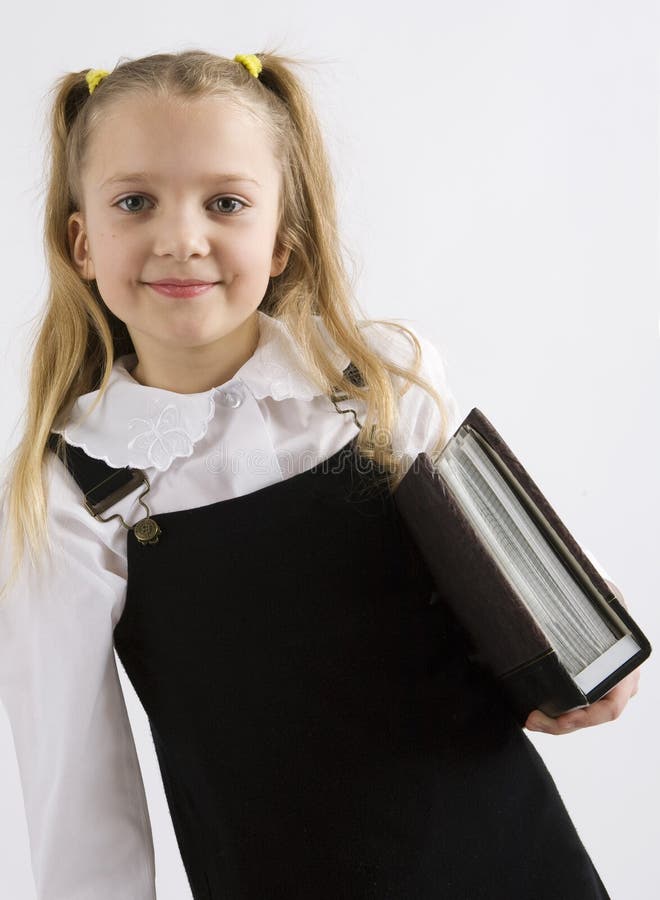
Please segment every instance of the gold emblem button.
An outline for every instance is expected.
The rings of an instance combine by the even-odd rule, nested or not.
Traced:
[[[136,539],[142,544],[154,544],[158,542],[159,536],[162,532],[156,521],[149,517],[148,516],[136,523],[133,529]]]

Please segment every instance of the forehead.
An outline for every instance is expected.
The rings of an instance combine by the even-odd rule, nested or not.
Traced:
[[[94,186],[98,188],[118,173],[147,172],[167,178],[180,178],[196,172],[241,173],[264,185],[277,177],[278,167],[263,125],[248,111],[222,98],[177,99],[138,95],[131,95],[117,101],[105,111],[91,134],[86,163],[86,170]]]

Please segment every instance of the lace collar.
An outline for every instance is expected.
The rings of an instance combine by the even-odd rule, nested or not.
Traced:
[[[278,401],[292,398],[309,401],[322,392],[301,368],[295,341],[290,331],[280,320],[258,311],[259,343],[254,353],[227,383],[200,393],[184,394],[142,385],[133,378],[130,371],[137,362],[137,354],[127,354],[115,360],[105,394],[96,409],[85,421],[81,421],[98,394],[98,390],[77,397],[65,426],[53,430],[63,434],[66,441],[115,468],[127,466],[143,469],[154,467],[160,471],[167,470],[175,458],[191,456],[195,443],[204,437],[215,411],[216,394],[221,391],[223,398],[231,397],[232,386],[244,387],[258,400],[269,396]],[[334,363],[343,370],[351,361],[331,341],[319,317],[315,316],[317,326],[325,338]]]

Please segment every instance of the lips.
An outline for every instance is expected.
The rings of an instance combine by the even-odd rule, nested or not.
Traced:
[[[150,282],[147,284],[158,285],[173,285],[180,286],[203,285],[209,285],[217,282],[204,280],[190,279],[167,278],[156,281]]]
[[[189,280],[184,282],[165,281],[146,283],[153,290],[165,296],[180,297],[193,297],[206,292],[216,286],[216,282],[202,282]]]

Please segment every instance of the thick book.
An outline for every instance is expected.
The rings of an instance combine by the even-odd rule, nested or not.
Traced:
[[[447,605],[467,636],[470,658],[493,676],[521,725],[536,707],[552,717],[597,701],[651,654],[651,644],[570,533],[530,475],[485,415],[476,406],[465,418],[434,463],[425,452],[419,454],[393,494],[395,505],[429,570],[441,602]]]

